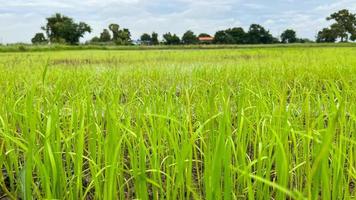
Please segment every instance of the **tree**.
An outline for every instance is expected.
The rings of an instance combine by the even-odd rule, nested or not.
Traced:
[[[48,43],[48,42],[44,34],[42,33],[36,33],[35,35],[31,40],[33,44],[44,44]]]
[[[92,38],[89,42],[90,43],[100,43],[101,42],[99,37],[96,36]]]
[[[120,26],[117,24],[111,24],[110,23],[109,28],[112,32],[113,36],[112,39],[114,41],[118,40],[119,30]]]
[[[210,37],[212,36],[206,33],[200,33],[198,37]]]
[[[192,44],[196,44],[198,43],[198,39],[196,35],[190,30],[189,30],[187,31],[186,31],[182,37],[182,43],[187,45]]]
[[[338,36],[338,34],[333,30],[329,28],[324,28],[324,29],[318,32],[316,42],[321,43],[332,43],[336,41]]]
[[[247,43],[252,44],[269,44],[274,42],[274,38],[273,37],[269,32],[270,31],[265,30],[265,28],[258,24],[252,24],[249,29],[249,30],[247,34]]]
[[[243,28],[239,27],[234,27],[236,28],[228,29],[227,28],[226,33],[230,35],[233,39],[233,43],[236,44],[242,44],[246,43],[246,34]]]
[[[62,43],[62,42],[70,44],[75,44],[79,43],[79,39],[84,36],[85,33],[90,33],[92,29],[91,28],[90,26],[83,22],[75,23],[72,18],[56,13],[56,14],[46,19],[47,21],[46,25],[41,28],[45,31],[50,42],[55,43]]]
[[[350,36],[350,40],[355,41],[356,39],[356,32],[354,33]]]
[[[170,45],[176,45],[180,44],[180,38],[175,34],[172,35],[170,32],[165,34],[164,33],[163,37],[165,41],[165,44]]]
[[[278,38],[274,37],[272,39],[272,43],[277,44],[275,43],[280,43],[280,40]]]
[[[124,28],[123,30],[119,30],[118,38],[119,36],[118,40],[115,41],[116,44],[123,45],[127,45],[131,44],[131,34],[129,30],[130,29]]]
[[[214,38],[214,42],[218,44],[242,44],[246,43],[247,37],[245,31],[240,27],[236,27],[225,30],[217,31]]]
[[[110,33],[108,29],[103,29],[103,31],[100,35],[100,42],[109,42],[111,41],[111,37]]]
[[[127,45],[131,44],[131,34],[129,30],[125,28],[121,30],[119,25],[117,24],[111,24],[110,23],[109,28],[112,32],[112,40],[115,44],[120,45]]]
[[[280,42],[285,43],[294,43],[298,41],[296,34],[296,32],[295,31],[291,29],[288,29],[284,31],[281,35],[281,39],[282,41]]]
[[[142,43],[148,45],[150,45],[152,40],[151,36],[149,34],[145,33],[140,37]]]
[[[159,43],[158,38],[158,34],[154,32],[151,34],[151,44],[154,45],[158,45]]]
[[[222,31],[217,31],[215,34],[214,39],[214,43],[219,44],[233,44],[234,42],[234,41],[233,37],[224,30],[220,30]]]
[[[328,21],[333,20],[336,22],[330,26],[330,30],[332,30],[337,36],[337,38],[340,38],[341,42],[348,41],[350,38],[353,42],[356,38],[355,39],[356,29],[356,14],[351,13],[348,9],[344,9],[330,15],[327,19]]]

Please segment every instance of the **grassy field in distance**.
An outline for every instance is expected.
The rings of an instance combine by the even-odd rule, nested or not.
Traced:
[[[292,46],[290,47],[194,50],[108,51],[101,50],[0,53],[0,198],[17,199],[249,199],[356,199],[356,47],[320,47]]]
[[[0,53],[5,52],[33,52],[60,51],[83,50],[103,50],[107,51],[124,50],[134,50],[132,51],[141,50],[198,50],[198,49],[205,50],[210,49],[208,50],[216,49],[214,50],[223,49],[247,49],[282,48],[289,48],[306,47],[323,48],[330,47],[328,48],[341,47],[356,47],[356,43],[305,43],[283,44],[257,44],[225,45],[214,44],[208,45],[200,44],[202,45],[158,45],[154,46],[136,45],[127,46],[107,45],[73,45],[54,44],[50,45],[40,45],[20,44],[0,45]]]

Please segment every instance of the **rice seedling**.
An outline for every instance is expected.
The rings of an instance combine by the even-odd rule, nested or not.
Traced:
[[[354,199],[356,195],[356,84],[356,49],[351,47],[337,48],[290,47],[286,48],[203,50],[102,51],[75,51],[8,53],[0,53],[0,198],[15,199],[274,199]]]

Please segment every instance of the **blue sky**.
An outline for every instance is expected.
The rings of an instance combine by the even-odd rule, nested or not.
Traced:
[[[285,29],[294,28],[299,36],[313,39],[318,31],[329,24],[325,19],[332,12],[345,8],[356,13],[356,0],[243,0],[88,0],[84,1],[62,0],[0,0],[0,43],[21,42],[29,42],[35,33],[41,31],[40,27],[45,24],[45,18],[58,11],[73,18],[77,21],[85,21],[93,27],[93,34],[87,34],[83,40],[88,39],[98,34],[111,23],[117,23],[126,28],[130,29],[134,38],[138,38],[142,33],[155,31],[159,33],[172,32],[182,35],[186,30],[190,29],[197,33],[204,32],[212,34],[216,31],[231,27],[240,26],[246,29],[252,23],[258,23],[264,26],[277,36]]]

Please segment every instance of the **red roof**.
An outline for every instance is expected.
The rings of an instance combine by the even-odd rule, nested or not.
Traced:
[[[211,41],[215,39],[212,37],[199,37],[199,39],[198,37],[199,41]]]

